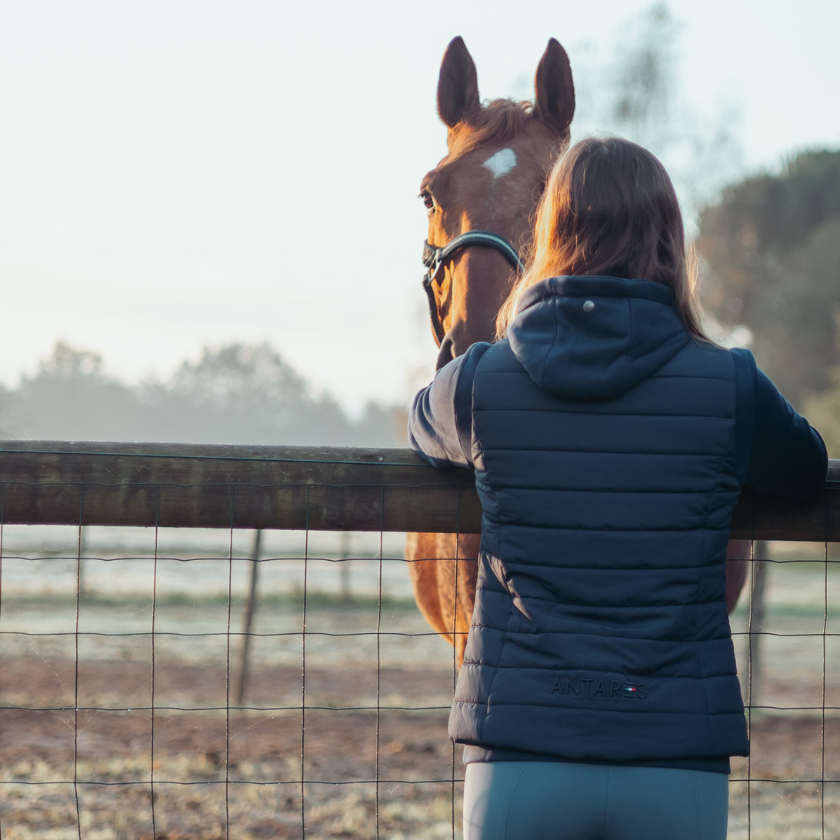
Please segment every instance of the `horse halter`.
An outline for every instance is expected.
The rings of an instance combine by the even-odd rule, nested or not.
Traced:
[[[471,246],[480,246],[494,249],[502,254],[517,271],[524,272],[524,266],[513,246],[503,237],[488,231],[472,230],[457,236],[443,247],[437,248],[424,241],[423,263],[427,270],[422,280],[422,284],[428,298],[432,328],[438,347],[440,347],[445,335],[442,322],[435,298],[433,286],[442,270],[458,251]]]

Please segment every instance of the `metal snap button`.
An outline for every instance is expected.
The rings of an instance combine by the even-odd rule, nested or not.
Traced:
[[[582,309],[586,312],[590,312],[594,310],[595,306],[594,301],[588,300],[584,302]]]

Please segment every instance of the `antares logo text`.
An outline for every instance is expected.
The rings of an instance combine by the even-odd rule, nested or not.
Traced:
[[[639,683],[624,682],[617,680],[611,680],[563,677],[555,679],[549,694],[574,695],[586,697],[645,699],[647,695],[645,684]]]

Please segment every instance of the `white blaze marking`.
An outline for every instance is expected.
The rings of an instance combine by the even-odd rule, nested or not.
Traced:
[[[493,174],[495,180],[509,173],[517,165],[517,160],[515,152],[508,147],[497,152],[484,162],[483,166],[489,169]]]

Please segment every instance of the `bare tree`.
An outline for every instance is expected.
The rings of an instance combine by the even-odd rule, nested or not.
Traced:
[[[681,74],[680,25],[664,2],[658,2],[637,17],[621,25],[606,55],[591,45],[578,45],[572,50],[577,102],[576,116],[572,125],[573,140],[592,134],[612,133],[623,136],[648,148],[662,160],[671,175],[687,216],[688,227],[692,231],[695,214],[726,182],[737,176],[741,168],[741,153],[734,133],[738,114],[731,106],[720,106],[713,114],[703,113],[687,98]],[[524,79],[516,91],[525,94]]]

